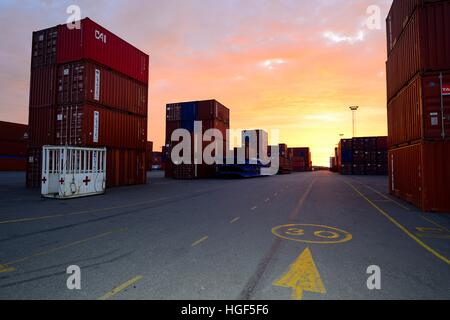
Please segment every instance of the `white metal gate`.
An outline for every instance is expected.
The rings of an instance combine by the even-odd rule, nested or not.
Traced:
[[[106,149],[101,149],[60,146],[44,146],[42,156],[42,175],[41,194],[45,197],[58,198],[63,199],[100,194],[105,192],[106,184]]]

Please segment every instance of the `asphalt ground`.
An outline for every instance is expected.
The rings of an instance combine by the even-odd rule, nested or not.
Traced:
[[[149,173],[148,185],[111,189],[104,195],[63,201],[42,199],[38,190],[24,189],[24,173],[0,173],[0,299],[153,299],[224,300],[355,299],[450,299],[450,214],[421,213],[413,207],[387,194],[387,177],[346,177],[327,172],[301,173],[256,179],[181,181],[164,179],[161,173]],[[81,271],[81,290],[68,290],[66,269],[72,265],[79,266]],[[381,286],[370,291],[368,278],[376,275],[375,283]],[[376,266],[378,273],[368,274],[369,266]]]

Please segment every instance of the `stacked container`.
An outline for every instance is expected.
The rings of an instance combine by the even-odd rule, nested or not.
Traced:
[[[312,167],[311,154],[309,147],[305,147],[303,148],[289,148],[289,152],[291,153],[292,157],[292,161],[293,171],[295,172],[299,172],[312,171]]]
[[[278,174],[291,174],[293,170],[292,161],[292,150],[289,149],[286,144],[279,144],[279,167]],[[268,155],[271,157],[275,156],[272,153],[273,148],[270,145],[268,149]]]
[[[387,175],[387,137],[361,137],[363,138],[342,139],[339,144],[336,157],[338,170],[343,175]]]
[[[216,129],[220,131],[223,138],[223,155],[226,156],[227,144],[227,133],[230,123],[230,110],[215,100],[207,100],[205,101],[198,101],[168,104],[166,107],[166,146],[163,151],[165,160],[165,176],[177,179],[187,179],[206,178],[213,177],[216,172],[216,166],[212,165],[208,165],[203,162],[196,164],[194,162],[194,142],[195,136],[194,134],[195,122],[202,123],[202,137],[210,129]],[[172,141],[172,133],[178,129],[186,129],[191,135],[191,145],[192,151],[191,164],[174,164],[171,158],[171,152],[173,148],[178,142]],[[201,149],[197,151],[203,155],[204,149],[212,142],[203,141],[202,138]]]
[[[14,123],[0,121],[0,171],[25,171],[26,167],[27,146],[28,140],[28,126],[26,125]]]
[[[107,147],[107,187],[146,183],[147,120],[149,57],[145,54],[91,20],[87,18],[80,21],[80,29],[71,28],[67,25],[61,25],[33,33],[29,119],[30,138],[27,171],[27,187],[38,187],[41,183],[41,150],[43,145],[64,145],[95,148]]]
[[[424,211],[450,212],[450,156],[450,38],[447,33],[450,28],[450,1],[405,1],[395,0],[387,19],[388,55],[387,65],[388,127],[390,193],[412,203]]]

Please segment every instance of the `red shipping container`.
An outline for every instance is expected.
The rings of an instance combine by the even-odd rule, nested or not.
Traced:
[[[86,59],[94,61],[126,75],[145,84],[148,84],[149,70],[149,56],[88,18],[86,18],[80,21],[81,29],[69,29],[66,24],[60,25],[58,27],[57,58],[57,63],[60,64]]]
[[[230,110],[223,105],[219,102],[215,100],[207,100],[205,101],[199,101],[197,110],[198,114],[198,120],[208,120],[215,119],[220,120],[228,125],[230,121]]]
[[[32,61],[31,65],[32,69],[44,67],[52,66],[56,64],[57,43],[58,35],[58,27],[50,28],[34,32],[32,38]]]
[[[419,76],[407,87],[402,90],[398,96],[389,103],[388,108],[388,133],[389,131],[388,143],[391,148],[423,139],[434,140],[443,140],[442,133],[445,133],[446,139],[450,138],[450,96],[443,96],[444,110],[444,121],[442,121],[441,102],[441,94],[439,74],[435,73],[423,77]],[[443,81],[444,84],[450,84],[450,72],[444,74]]]
[[[152,170],[153,162],[153,142],[149,141],[147,142],[146,155],[146,171],[150,171]]]
[[[88,61],[80,61],[62,64],[58,68],[57,105],[69,105],[87,103],[93,103],[136,114],[147,116],[148,110],[148,86],[114,71]]]
[[[55,131],[56,109],[53,105],[48,107],[34,108],[29,108],[29,127],[28,131],[29,137],[29,144],[36,147],[46,145],[53,145],[55,142]]]
[[[138,185],[146,183],[146,150],[138,151],[140,150],[119,149],[107,148],[107,187],[115,187],[131,185]]]
[[[42,174],[42,169],[41,165],[42,161],[42,147],[29,147],[28,150],[26,162],[26,186],[29,188],[37,188],[41,186]]]
[[[25,171],[26,169],[26,156],[8,156],[0,155],[0,171]]]
[[[0,142],[11,142],[15,143],[20,142],[27,143],[28,139],[28,126],[24,124],[12,123],[10,122],[0,121]]]
[[[445,30],[450,30],[450,1],[443,1],[425,5],[420,10],[416,10],[414,14],[391,53],[386,64],[387,66],[387,89],[388,101],[392,100],[402,88],[408,84],[414,77],[418,73],[433,71],[450,70],[450,37],[446,35]]]
[[[392,150],[389,151],[389,181],[390,193],[402,199],[411,203],[419,208],[423,211],[446,212],[450,212],[450,161],[450,142],[423,142],[414,145]]]
[[[30,91],[29,104],[30,108],[45,107],[51,106],[55,105],[56,99],[56,85],[57,81],[56,74],[56,66],[51,65],[43,67],[34,69],[31,70],[30,85]]]
[[[147,136],[147,118],[118,111],[105,108],[99,105],[84,104],[64,107],[58,107],[56,119],[56,144],[61,145],[65,145],[89,147],[99,147],[146,150]]]
[[[388,54],[389,54],[397,42],[401,35],[404,29],[407,25],[411,17],[418,6],[421,6],[427,3],[442,1],[443,0],[395,0],[392,5],[386,20],[387,37],[388,47]]]

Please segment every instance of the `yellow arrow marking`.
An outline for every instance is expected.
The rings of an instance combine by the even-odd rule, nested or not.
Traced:
[[[0,273],[3,273],[15,271],[15,269],[14,268],[7,265],[0,265]]]
[[[279,279],[272,284],[275,286],[289,288],[293,289],[292,298],[294,300],[302,300],[304,291],[316,293],[325,294],[326,290],[313,259],[310,249],[308,247],[289,268],[289,270]]]

